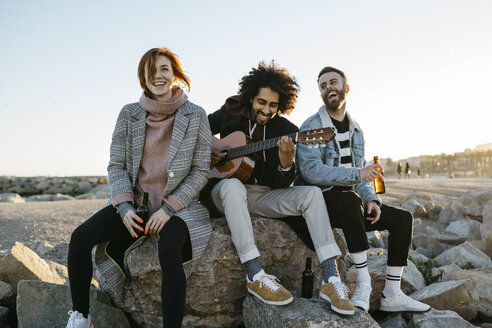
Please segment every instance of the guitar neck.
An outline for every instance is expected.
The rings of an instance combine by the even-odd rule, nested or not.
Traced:
[[[229,160],[235,158],[247,156],[265,150],[277,147],[277,143],[283,136],[273,138],[269,139],[263,141],[257,142],[234,148],[228,150],[226,158]],[[294,144],[297,140],[297,132],[296,132],[285,135],[293,139]]]

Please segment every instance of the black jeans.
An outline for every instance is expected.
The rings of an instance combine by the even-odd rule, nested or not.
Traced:
[[[330,219],[332,227],[341,228],[345,236],[349,252],[354,253],[366,250],[369,248],[366,231],[383,230],[389,230],[388,245],[388,259],[387,264],[390,266],[406,266],[412,238],[413,224],[413,217],[411,213],[402,209],[383,204],[381,206],[381,212],[380,219],[374,224],[367,220],[364,211],[364,205],[358,194],[353,191],[336,191],[328,190],[323,193]]]
[[[113,206],[107,206],[98,212],[74,230],[70,239],[68,258],[68,269],[70,286],[73,304],[73,309],[85,315],[89,313],[89,290],[92,277],[92,264],[91,251],[94,246],[105,241],[127,241],[130,243],[133,239]],[[159,259],[162,270],[162,286],[161,293],[164,327],[181,327],[186,293],[186,279],[182,264],[182,250],[189,238],[188,229],[185,222],[177,216],[172,216],[160,232],[159,247]]]

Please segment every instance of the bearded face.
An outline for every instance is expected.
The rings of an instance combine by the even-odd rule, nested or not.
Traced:
[[[336,111],[344,106],[346,98],[345,85],[343,78],[335,72],[329,72],[320,76],[319,83],[319,87],[322,99],[324,103],[326,108],[330,111]]]
[[[326,108],[331,111],[336,111],[342,107],[345,102],[345,97],[346,95],[344,91],[333,87],[329,87],[322,95],[322,99],[324,103]]]

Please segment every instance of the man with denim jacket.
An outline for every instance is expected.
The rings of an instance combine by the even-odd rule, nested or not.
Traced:
[[[332,225],[343,230],[349,250],[357,271],[357,283],[352,300],[353,305],[367,311],[369,307],[369,300],[372,289],[370,277],[367,266],[367,249],[369,248],[366,231],[381,230],[389,230],[389,239],[386,283],[381,299],[380,310],[391,312],[409,311],[416,312],[423,312],[429,309],[428,305],[415,301],[403,293],[399,287],[403,268],[407,263],[412,236],[413,218],[410,212],[381,203],[380,199],[374,192],[370,183],[378,176],[383,179],[382,175],[376,168],[384,169],[381,164],[366,165],[364,157],[364,136],[359,124],[346,112],[346,98],[349,88],[345,74],[334,67],[324,67],[318,75],[318,85],[324,105],[302,124],[300,131],[330,127],[336,131],[336,137],[324,147],[313,148],[301,144],[297,144],[297,155],[300,173],[294,182],[299,185],[315,185],[321,187]]]

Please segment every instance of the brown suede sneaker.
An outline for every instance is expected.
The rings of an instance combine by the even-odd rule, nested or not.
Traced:
[[[354,307],[352,303],[348,297],[348,293],[349,289],[342,283],[340,277],[330,277],[328,283],[322,282],[319,293],[319,296],[323,299],[327,300],[331,305],[331,309],[336,312],[340,314],[349,315],[353,315],[355,311]]]
[[[263,269],[253,277],[253,281],[250,281],[247,276],[247,288],[250,293],[258,298],[262,301],[267,304],[276,305],[285,305],[293,301],[293,297],[291,293],[281,285],[279,284],[278,280],[275,276],[266,274]]]

